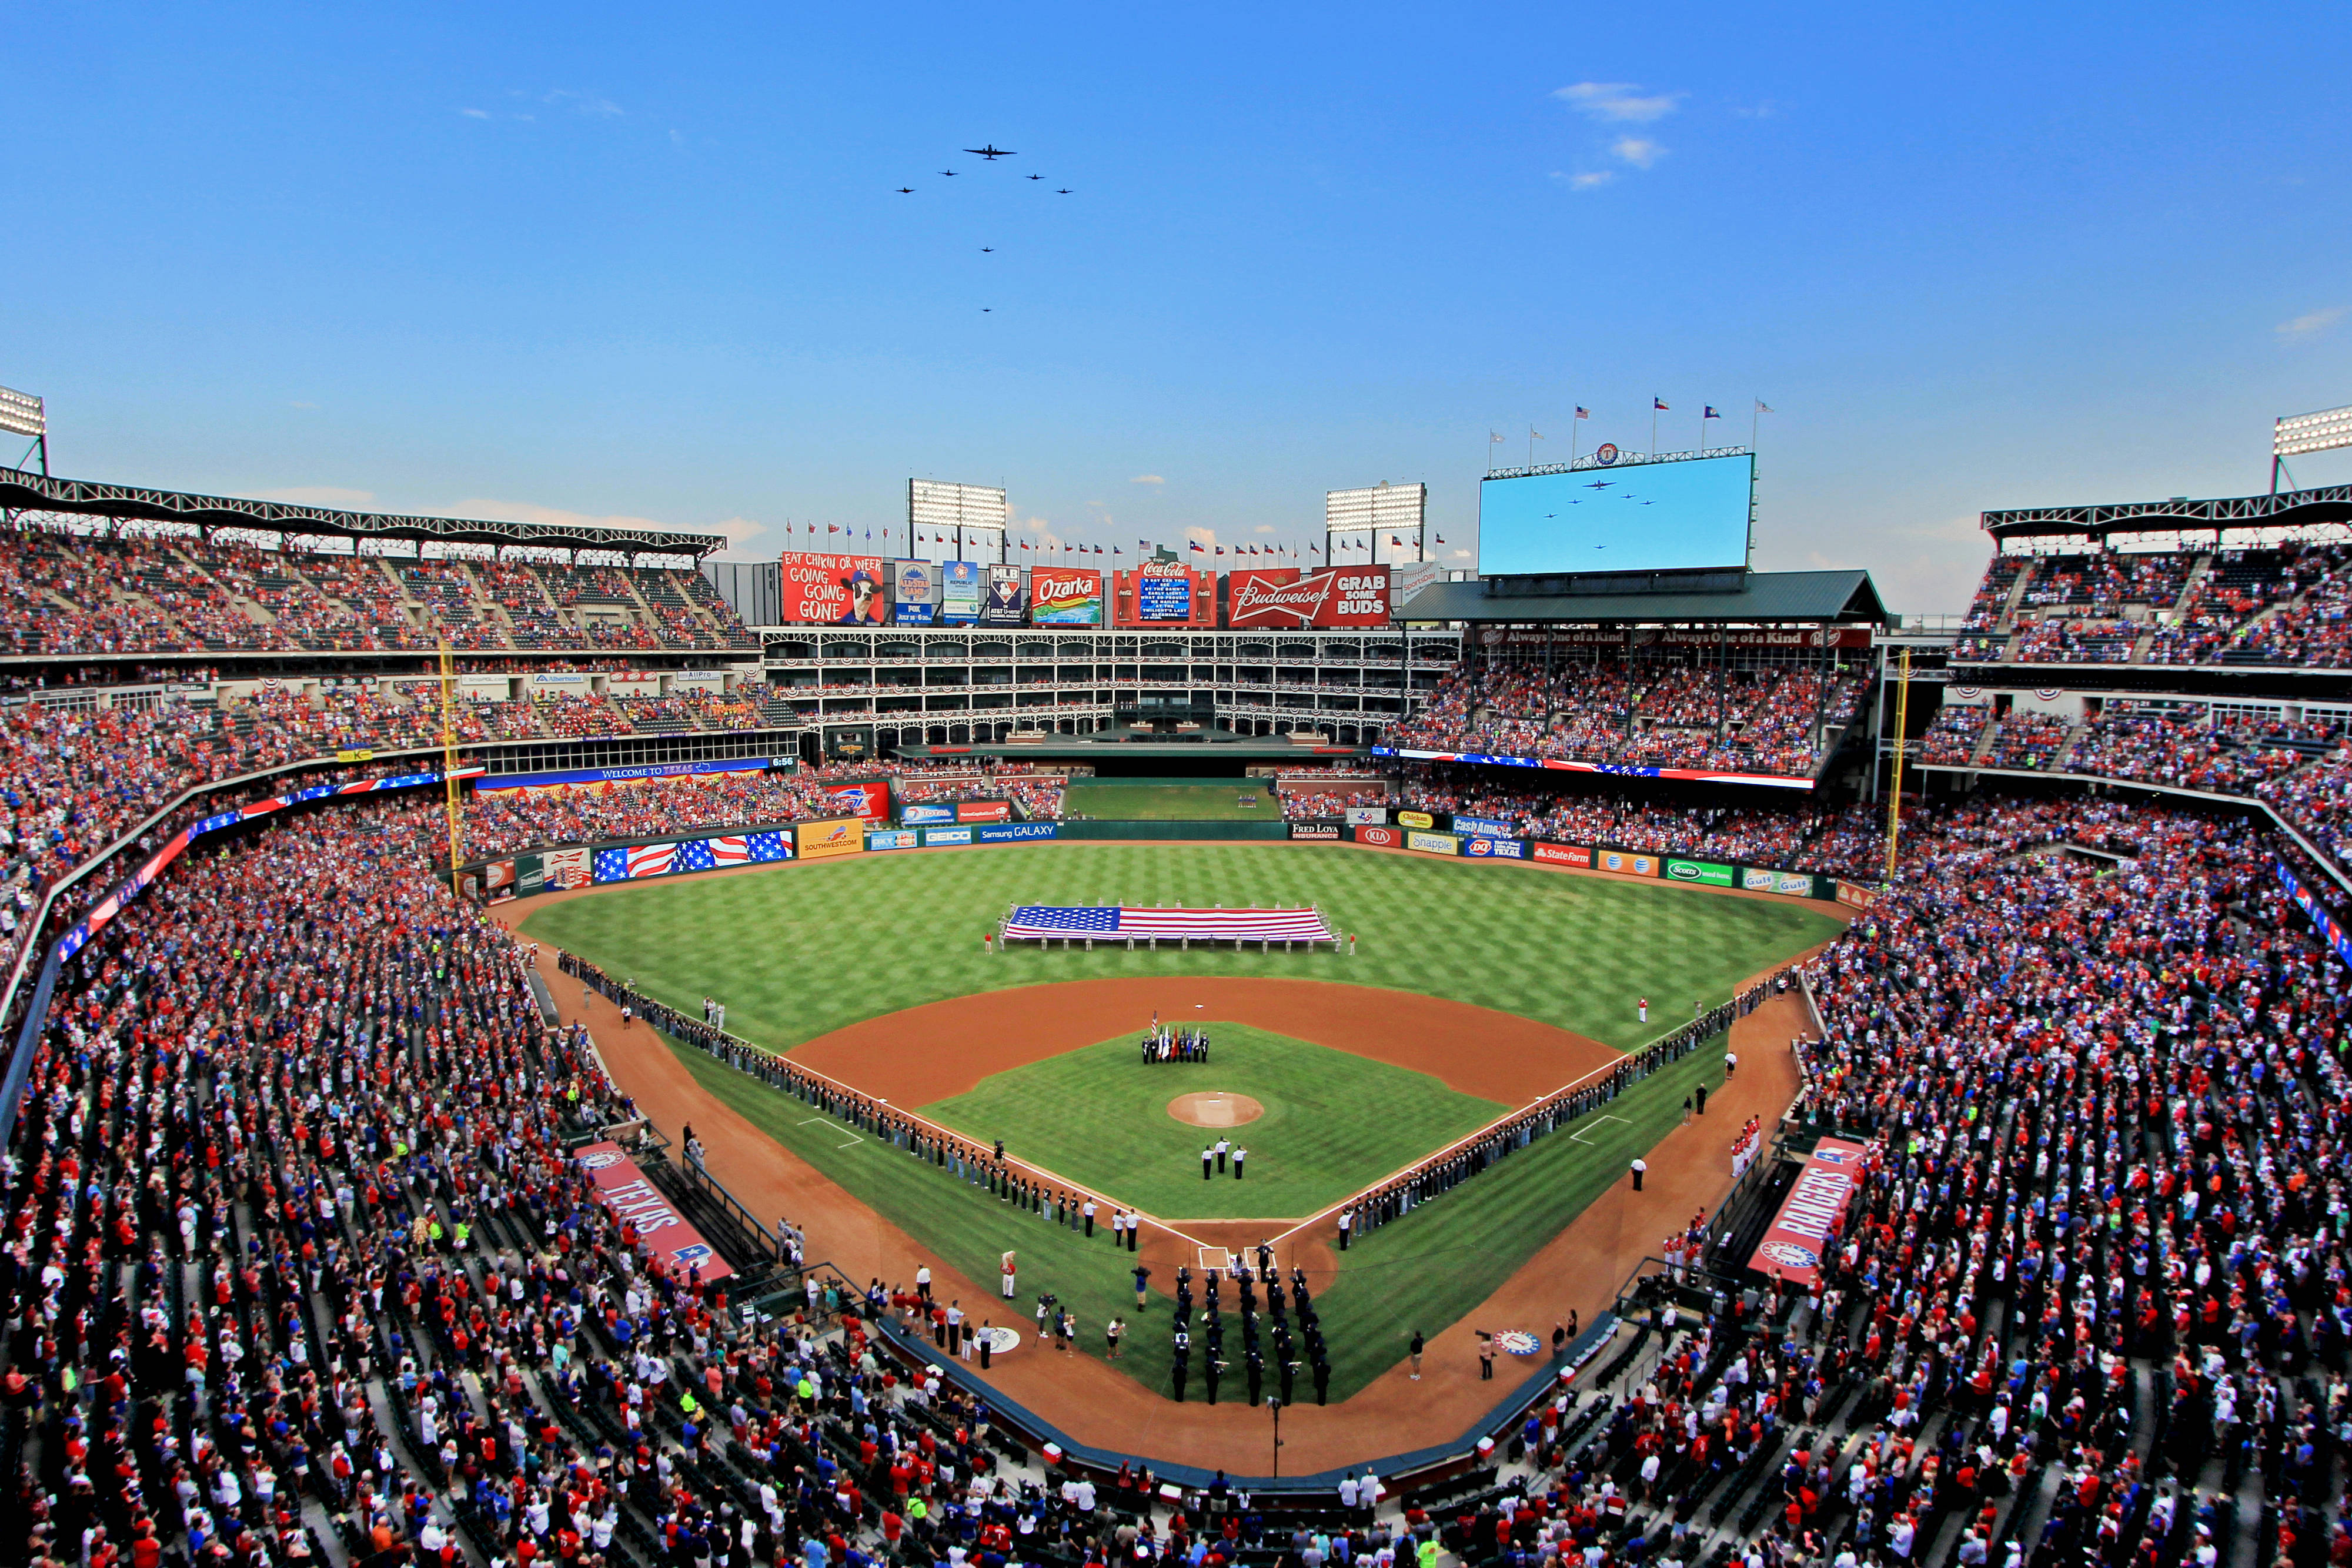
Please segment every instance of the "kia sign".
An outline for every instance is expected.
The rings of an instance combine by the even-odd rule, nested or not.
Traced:
[[[1251,569],[1236,570],[1227,576],[1227,622],[1228,627],[1320,628],[1386,626],[1391,622],[1389,569],[1383,567],[1332,568],[1304,573],[1293,569]]]
[[[1398,828],[1382,825],[1360,825],[1353,828],[1354,839],[1358,843],[1374,847],[1397,848],[1402,843],[1402,833]]]

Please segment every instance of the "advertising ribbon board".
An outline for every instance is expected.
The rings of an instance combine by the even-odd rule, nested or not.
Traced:
[[[708,1285],[730,1277],[732,1270],[690,1223],[674,1208],[616,1143],[606,1141],[583,1145],[574,1155],[590,1176],[601,1202],[619,1219],[634,1227],[645,1244],[678,1279],[684,1279],[689,1270],[699,1269],[701,1281]]]
[[[795,824],[794,831],[797,857],[803,860],[821,859],[862,852],[864,849],[865,820],[857,816]]]
[[[1613,850],[1601,849],[1593,852],[1593,868],[1619,873],[1654,877],[1659,872],[1659,861],[1657,856]]]
[[[919,835],[917,830],[900,828],[868,831],[866,836],[866,849],[869,852],[889,851],[918,848],[919,844]]]
[[[1012,809],[1008,801],[997,800],[957,802],[953,811],[953,820],[959,822],[992,822],[1009,821]]]
[[[1839,1231],[1853,1192],[1862,1178],[1866,1145],[1842,1139],[1823,1137],[1811,1154],[1748,1261],[1748,1267],[1769,1276],[1776,1272],[1791,1284],[1808,1288],[1818,1281],[1820,1267]]]
[[[1295,841],[1338,841],[1341,835],[1339,824],[1325,821],[1293,821],[1288,825],[1288,837]]]
[[[956,820],[956,807],[952,802],[908,804],[901,808],[899,817],[901,823],[909,826],[950,823]]]
[[[1428,830],[1436,827],[1435,819],[1430,812],[1417,810],[1399,810],[1395,814],[1395,821],[1399,825],[1409,828]]]
[[[973,829],[968,826],[927,828],[922,831],[922,847],[966,846],[973,842]]]
[[[1586,869],[1593,866],[1593,852],[1591,847],[1538,841],[1531,845],[1531,858],[1541,862]]]
[[[1403,831],[1395,827],[1368,824],[1352,827],[1352,835],[1355,841],[1367,846],[1393,849],[1402,847]]]
[[[1729,865],[1706,862],[1670,858],[1664,862],[1664,874],[1667,879],[1712,886],[1731,887],[1735,883],[1735,868]]]
[[[1454,855],[1461,853],[1461,841],[1453,834],[1422,831],[1408,831],[1405,836],[1405,846],[1409,849],[1429,853]]]
[[[1227,625],[1234,628],[1263,627],[1320,628],[1386,626],[1390,621],[1389,570],[1386,566],[1330,568],[1305,571],[1290,568],[1237,570],[1227,576]]]
[[[1497,838],[1512,838],[1517,836],[1517,830],[1513,824],[1500,820],[1465,815],[1457,813],[1451,818],[1451,829],[1457,832],[1475,834]]]

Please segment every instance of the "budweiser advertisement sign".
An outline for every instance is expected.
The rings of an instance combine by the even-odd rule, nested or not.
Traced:
[[[1226,625],[1236,628],[1254,627],[1327,628],[1386,626],[1391,621],[1389,568],[1381,566],[1365,568],[1331,568],[1305,573],[1297,569],[1241,569],[1228,574]]]

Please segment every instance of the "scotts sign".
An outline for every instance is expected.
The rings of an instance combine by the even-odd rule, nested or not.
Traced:
[[[1226,624],[1231,627],[1313,627],[1321,628],[1384,626],[1391,621],[1388,569],[1382,568],[1332,568],[1303,574],[1296,569],[1254,569],[1229,573]]]

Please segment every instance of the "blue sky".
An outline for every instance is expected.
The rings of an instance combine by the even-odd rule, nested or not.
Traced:
[[[1575,404],[1594,410],[1576,439],[1647,445],[1652,395],[1671,403],[1663,445],[1689,444],[1708,402],[1736,441],[1763,398],[1759,567],[1868,566],[1897,610],[1959,609],[1987,553],[1974,515],[1988,507],[2259,491],[2272,417],[2352,401],[2352,110],[2341,7],[1612,7],[1048,8],[290,7],[16,7],[9,22],[16,240],[0,307],[0,382],[48,396],[60,473],[444,513],[638,517],[734,534],[742,556],[781,549],[787,517],[875,528],[900,520],[908,475],[1007,485],[1025,530],[1078,541],[1304,539],[1329,486],[1425,479],[1448,553],[1469,547],[1490,430],[1513,461],[1567,457]],[[2305,483],[2352,480],[2352,453],[2298,464]],[[1020,155],[991,167],[957,151],[987,139]]]

